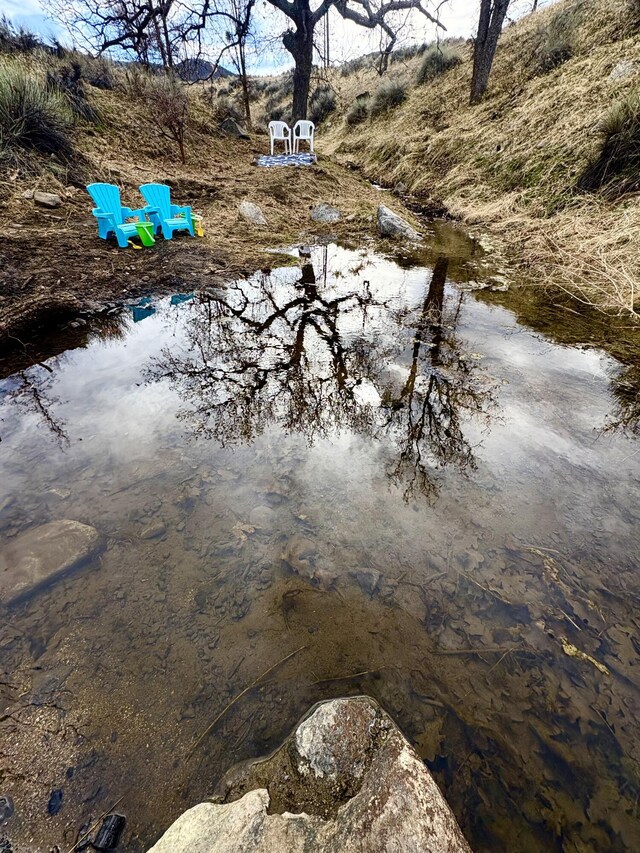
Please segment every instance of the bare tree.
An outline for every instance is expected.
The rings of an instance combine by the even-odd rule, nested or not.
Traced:
[[[106,0],[52,0],[49,10],[51,16],[66,27],[78,45],[93,52],[102,53],[109,51],[129,56],[146,66],[158,64],[167,69],[175,68],[184,80],[203,79],[200,59],[205,57],[211,61],[208,79],[215,75],[224,56],[229,55],[241,81],[244,109],[249,127],[251,122],[246,50],[252,27],[252,17],[256,0]],[[172,120],[170,130],[172,136],[182,148],[181,140],[173,129],[182,125]]]
[[[156,62],[170,68],[174,63],[174,57],[180,38],[179,31],[185,21],[185,14],[175,14],[173,9],[175,0],[109,0],[102,2],[95,0],[52,0],[48,10],[50,15],[66,27],[77,44],[86,49],[102,53],[111,50],[134,55],[136,59],[146,65]]]
[[[218,0],[218,14],[229,23],[224,33],[224,44],[220,53],[219,62],[225,52],[229,52],[241,83],[243,105],[248,129],[251,130],[251,112],[246,50],[248,41],[251,34],[252,16],[256,0]]]
[[[474,47],[474,60],[470,102],[475,105],[482,99],[487,87],[499,37],[504,23],[510,0],[480,0],[480,14],[477,34]]]
[[[320,21],[328,14],[331,8],[335,8],[342,17],[368,29],[380,29],[386,34],[388,41],[384,52],[388,54],[392,49],[397,37],[392,22],[393,14],[397,12],[416,10],[437,26],[445,29],[437,17],[437,13],[433,14],[422,5],[422,0],[389,0],[378,3],[370,0],[321,0],[316,9],[312,8],[312,0],[266,0],[290,19],[293,26],[286,30],[282,37],[283,46],[291,53],[295,63],[293,81],[294,87],[292,112],[294,120],[306,118],[309,91],[313,60],[315,30]]]
[[[93,52],[102,53],[109,51],[131,56],[145,65],[159,64],[166,68],[172,68],[182,61],[193,62],[212,46],[207,43],[207,33],[214,32],[220,43],[214,70],[222,55],[229,50],[240,50],[239,66],[246,68],[244,49],[249,31],[255,0],[105,0],[52,0],[47,11],[55,20],[64,25],[78,45]],[[211,27],[215,21],[219,26]]]
[[[184,86],[174,73],[168,72],[167,74],[152,77],[146,84],[145,93],[152,107],[151,114],[153,118],[153,122],[164,136],[176,142],[179,148],[182,163],[186,163],[186,157],[184,144],[186,128],[189,112],[189,98]]]

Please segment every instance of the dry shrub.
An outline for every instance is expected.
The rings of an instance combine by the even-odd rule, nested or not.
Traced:
[[[116,86],[116,73],[113,64],[104,58],[95,58],[80,54],[76,54],[76,60],[80,66],[82,79],[95,88],[102,90],[113,90]]]
[[[128,63],[123,74],[120,85],[129,96],[133,99],[143,97],[147,87],[154,76],[150,71],[140,64],[134,63]]]
[[[349,126],[355,126],[363,122],[368,118],[370,109],[370,97],[359,97],[354,100],[346,114],[345,119]]]
[[[422,62],[417,75],[417,84],[421,85],[434,79],[460,64],[462,60],[460,53],[452,46],[445,44],[433,44],[428,47],[424,53]]]
[[[90,122],[95,122],[98,117],[98,112],[88,99],[86,89],[82,77],[82,69],[78,62],[67,63],[47,72],[47,87],[54,92],[60,92],[67,101],[72,112],[81,119]]]
[[[380,84],[372,96],[370,106],[370,115],[376,116],[388,111],[398,106],[403,103],[407,96],[407,87],[400,80],[389,79]]]
[[[151,113],[154,121],[163,134],[177,143],[179,148],[182,162],[186,162],[184,143],[185,139],[186,126],[189,114],[189,99],[184,84],[174,75],[168,73],[153,77],[148,77],[144,94],[151,108]]]
[[[624,99],[612,107],[601,123],[599,130],[602,139],[598,153],[583,173],[578,183],[580,189],[591,191],[602,190],[604,196],[610,199],[618,198],[626,193],[640,191],[640,89],[635,89]]]
[[[346,62],[340,67],[340,76],[345,77],[357,72],[372,68],[374,67],[378,58],[379,54],[367,54]]]
[[[242,121],[245,117],[244,112],[234,99],[228,97],[219,95],[213,103],[212,106],[214,117],[220,123],[226,119],[231,118],[238,122]]]
[[[576,21],[566,14],[558,14],[551,19],[547,28],[541,28],[538,33],[539,43],[535,52],[533,63],[533,74],[546,74],[571,59],[575,51],[574,41]]]
[[[31,150],[44,154],[69,156],[73,150],[70,134],[73,123],[73,117],[67,102],[59,92],[46,87],[36,74],[20,62],[6,61],[0,63],[0,159],[26,165],[19,152]]]
[[[39,49],[46,48],[38,36],[25,28],[13,25],[4,14],[0,19],[0,53],[10,54],[19,53],[30,53]]]
[[[325,84],[317,87],[311,96],[309,103],[309,118],[317,125],[326,119],[336,108],[336,96],[334,90]]]
[[[399,48],[398,48],[392,52],[389,60],[390,64],[394,64],[398,62],[405,62],[417,56],[425,53],[429,49],[430,45],[427,43],[422,43]]]
[[[628,21],[632,30],[636,30],[640,29],[640,0],[627,0],[627,13]]]

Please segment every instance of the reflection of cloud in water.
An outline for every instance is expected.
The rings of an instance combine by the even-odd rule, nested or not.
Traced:
[[[30,762],[33,729],[23,724],[12,737],[17,784],[46,804],[48,773],[90,760],[68,789],[67,818],[79,826],[88,807],[109,809],[108,791],[128,774],[132,829],[144,846],[181,797],[202,798],[176,780],[175,760],[208,725],[221,691],[233,695],[290,649],[308,643],[308,653],[263,692],[248,695],[206,746],[212,750],[196,775],[185,765],[189,785],[199,786],[236,760],[257,755],[318,698],[316,679],[383,667],[370,678],[337,681],[341,691],[367,690],[391,708],[417,741],[480,849],[515,849],[524,838],[537,850],[554,850],[559,825],[567,844],[591,850],[623,849],[615,828],[635,807],[637,723],[637,651],[632,644],[638,581],[637,467],[615,465],[636,447],[622,435],[597,435],[612,404],[609,385],[619,367],[595,353],[561,348],[517,325],[511,314],[444,285],[451,269],[399,271],[381,258],[347,274],[361,259],[330,248],[326,265],[346,273],[325,283],[323,255],[315,254],[316,269],[289,269],[273,299],[301,300],[260,332],[259,327],[274,311],[260,278],[255,278],[257,303],[243,307],[241,287],[221,292],[218,298],[172,308],[162,299],[154,316],[128,327],[126,338],[73,350],[51,363],[47,398],[70,439],[61,451],[35,410],[0,401],[0,530],[14,532],[54,517],[79,518],[112,538],[100,571],[83,573],[38,598],[19,625],[26,639],[2,645],[3,667],[48,682],[61,666],[73,668],[65,722],[89,721],[81,743],[62,732],[46,741],[78,749],[72,762]],[[231,449],[189,439],[211,400],[220,406]],[[144,780],[149,729],[168,732],[155,751],[160,772]],[[611,678],[563,651],[561,635],[612,670]],[[409,485],[422,494],[437,478],[439,501],[401,501]],[[155,366],[147,378],[163,380],[166,350],[178,360],[177,380],[144,382],[143,370]],[[640,823],[628,822],[626,849],[636,849]],[[157,539],[140,538],[151,523],[167,532]],[[490,424],[485,414],[495,395],[500,405]],[[400,492],[389,490],[387,477],[397,471]],[[28,829],[50,834],[46,821]],[[80,802],[96,789],[102,798]],[[34,367],[30,380],[48,372]]]
[[[461,470],[475,467],[474,450],[464,435],[463,417],[472,414],[485,418],[492,404],[491,389],[480,366],[465,358],[455,333],[462,297],[446,289],[447,258],[440,258],[431,274],[424,270],[410,274],[384,262],[369,264],[353,276],[343,277],[344,252],[325,249],[315,253],[315,265],[306,261],[300,270],[288,269],[237,283],[194,309],[181,346],[165,350],[147,371],[150,380],[165,376],[187,404],[179,414],[196,434],[213,437],[224,445],[252,441],[273,423],[286,432],[300,433],[311,443],[346,429],[389,445],[388,477],[402,486],[407,496],[417,492],[429,495],[437,494],[437,469],[453,464]]]

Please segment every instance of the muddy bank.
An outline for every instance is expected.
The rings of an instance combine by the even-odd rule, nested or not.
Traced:
[[[40,330],[56,322],[104,307],[105,303],[148,295],[162,295],[184,288],[205,288],[274,265],[275,258],[268,248],[300,242],[313,242],[329,238],[360,245],[373,241],[376,235],[375,216],[380,197],[376,190],[354,174],[322,156],[314,167],[265,169],[253,165],[253,158],[265,149],[261,138],[224,144],[209,137],[201,170],[194,164],[183,166],[161,162],[108,161],[107,165],[94,161],[85,180],[106,180],[120,185],[123,203],[136,208],[143,203],[137,185],[154,180],[170,184],[174,203],[187,204],[204,217],[204,239],[178,235],[169,243],[160,238],[154,247],[143,249],[119,249],[114,241],[99,240],[90,197],[82,186],[63,185],[50,174],[28,182],[0,183],[3,226],[0,230],[0,349],[18,346],[36,329]],[[22,196],[37,187],[58,192],[62,205],[51,211]],[[244,199],[258,204],[265,214],[266,227],[249,223],[241,217],[237,208]],[[310,218],[314,206],[324,201],[340,209],[340,221],[324,224]],[[395,209],[410,217],[399,200]]]

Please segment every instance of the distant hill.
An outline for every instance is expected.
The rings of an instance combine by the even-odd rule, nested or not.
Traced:
[[[214,70],[213,64],[207,60],[199,58],[190,58],[184,60],[176,66],[177,72],[182,79],[189,82],[195,82],[207,79],[216,79],[234,76],[232,72],[221,66]]]

